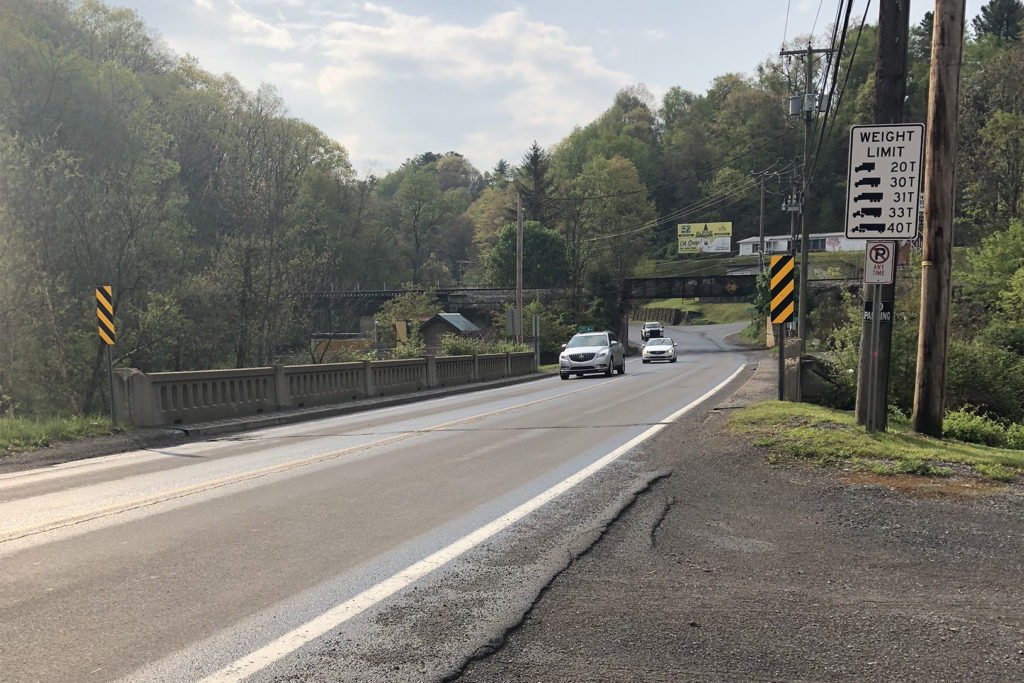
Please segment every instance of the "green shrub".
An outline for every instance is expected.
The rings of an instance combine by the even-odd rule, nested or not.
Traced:
[[[425,343],[421,337],[417,328],[414,326],[410,331],[405,341],[398,341],[392,355],[393,359],[408,359],[421,358],[425,356]]]
[[[1024,356],[1024,322],[998,320],[988,325],[979,335],[979,339],[989,344],[1007,349],[1019,355]]]
[[[856,397],[856,375],[844,369],[840,363],[819,359],[817,366],[817,372],[828,387],[821,398],[821,404],[833,408],[843,410],[851,410],[855,407]]]
[[[1024,450],[1024,424],[1018,423],[1012,423],[1006,427],[1006,447],[1013,449]]]
[[[441,339],[441,354],[447,356],[472,355],[480,353],[484,342],[479,338],[463,337],[453,333],[445,333]]]
[[[975,465],[975,470],[981,475],[991,479],[1006,482],[1011,482],[1015,478],[1019,471],[1017,468],[1009,467],[999,464],[979,463]]]
[[[974,407],[965,407],[946,414],[943,425],[943,434],[945,438],[966,442],[998,447],[1006,444],[1006,432],[1002,425],[988,417],[978,413]]]
[[[955,408],[974,406],[979,412],[1016,422],[1024,421],[1024,402],[1020,401],[1024,393],[1024,358],[1006,348],[992,344],[982,339],[965,342],[953,339],[950,346],[946,388],[949,406]]]
[[[447,333],[441,339],[442,355],[449,356],[500,353],[514,353],[529,351],[526,345],[507,340],[487,340],[479,338],[462,337],[453,333]]]

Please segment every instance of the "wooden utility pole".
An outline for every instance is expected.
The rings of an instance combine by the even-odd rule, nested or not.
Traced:
[[[912,426],[915,431],[941,438],[943,427],[946,367],[949,330],[951,255],[953,238],[955,162],[958,129],[957,122],[959,85],[963,43],[965,0],[936,0],[935,7],[930,72],[930,83],[925,145],[924,220],[922,243],[922,270],[919,337]]]
[[[906,90],[910,0],[884,0],[880,3],[877,56],[875,74],[875,97],[874,122],[878,124],[903,123],[903,110]],[[887,431],[889,373],[891,353],[892,323],[879,322],[877,339],[871,338],[872,320],[862,322],[856,402],[856,420],[858,425],[870,425],[870,431]],[[895,283],[873,286],[879,298],[893,313],[890,320],[895,320],[894,309]],[[868,285],[864,285],[864,300],[873,302]]]
[[[799,205],[801,226],[800,269],[797,322],[799,352],[797,362],[796,401],[802,401],[801,360],[805,351],[808,333],[807,320],[809,301],[807,293],[807,284],[809,268],[809,230],[805,217],[804,206],[809,187],[811,132],[811,125],[814,113],[818,108],[816,91],[812,91],[813,85],[813,62],[815,54],[827,54],[833,52],[831,48],[814,50],[809,42],[805,50],[785,51],[780,52],[780,56],[801,55],[805,57],[805,87],[800,108],[805,123],[804,158],[800,191],[796,199]]]
[[[514,317],[515,337],[517,343],[522,343],[523,337],[522,330],[523,318],[523,223],[521,195],[517,194],[517,221],[516,244],[516,292]]]

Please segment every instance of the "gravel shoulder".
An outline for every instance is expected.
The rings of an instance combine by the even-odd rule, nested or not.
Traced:
[[[1024,498],[1021,485],[969,500],[932,500],[910,497],[890,487],[847,483],[840,473],[799,465],[769,466],[765,452],[730,434],[725,423],[732,409],[773,395],[775,380],[770,359],[762,361],[756,376],[714,409],[665,429],[636,456],[645,469],[672,471],[643,492],[597,542],[551,582],[521,622],[494,652],[466,665],[457,681],[488,681],[873,680],[1019,680],[1024,664]]]

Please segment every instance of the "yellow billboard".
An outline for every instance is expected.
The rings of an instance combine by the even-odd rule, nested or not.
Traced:
[[[714,222],[712,223],[681,224],[677,226],[678,236],[678,253],[731,253],[732,222]]]

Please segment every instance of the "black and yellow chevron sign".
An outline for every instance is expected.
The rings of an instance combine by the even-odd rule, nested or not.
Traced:
[[[789,322],[793,319],[794,311],[794,257],[790,255],[777,255],[771,257],[770,266],[770,283],[771,306],[770,311],[772,324],[780,324]]]
[[[108,345],[113,345],[115,342],[115,330],[113,322],[112,286],[103,286],[96,289],[97,306],[98,326],[99,334],[102,340]]]

